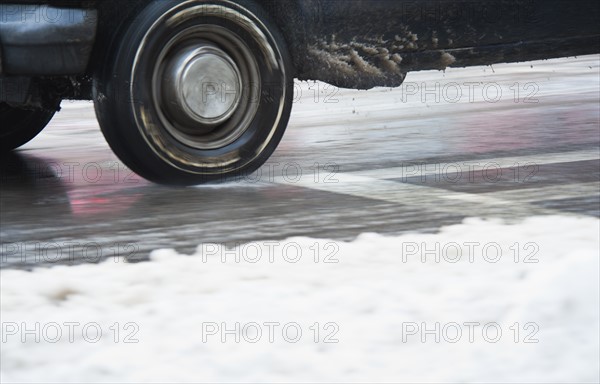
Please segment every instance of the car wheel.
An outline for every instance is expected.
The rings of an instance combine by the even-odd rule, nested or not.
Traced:
[[[266,14],[252,1],[155,1],[150,2],[116,38],[116,47],[103,72],[95,81],[95,106],[102,130],[110,146],[123,162],[142,177],[158,183],[188,185],[221,180],[253,172],[264,163],[277,147],[288,123],[293,97],[293,77],[290,57],[284,40]]]
[[[29,109],[13,107],[5,103],[0,103],[0,119],[2,127],[0,129],[0,151],[3,153],[8,152],[25,144],[37,136],[47,125],[55,114],[55,110],[33,109]]]

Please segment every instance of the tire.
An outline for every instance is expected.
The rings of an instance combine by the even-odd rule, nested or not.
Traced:
[[[32,110],[13,107],[5,103],[0,103],[0,121],[2,121],[0,132],[0,152],[5,153],[20,147],[35,138],[47,125],[51,120],[55,113],[53,110],[33,109]]]
[[[154,0],[149,2],[130,23],[117,33],[112,51],[102,73],[96,76],[94,89],[96,112],[105,138],[118,157],[137,174],[153,182],[175,185],[191,185],[224,180],[251,173],[260,167],[274,151],[282,138],[290,116],[293,97],[293,76],[290,56],[282,36],[264,12],[252,1],[205,0],[199,1]]]

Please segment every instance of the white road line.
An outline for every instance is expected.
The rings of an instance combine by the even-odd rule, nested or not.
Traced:
[[[442,173],[451,174],[457,172],[467,174],[473,171],[480,171],[487,166],[492,169],[499,168],[524,167],[528,165],[540,165],[558,163],[564,163],[581,161],[600,160],[600,152],[596,149],[563,153],[555,153],[513,157],[495,158],[467,161],[460,161],[452,163],[440,163],[406,162],[406,166],[382,169],[353,172],[352,175],[371,177],[379,179],[390,179],[414,177],[423,177],[436,175]]]
[[[546,186],[537,188],[533,188],[485,193],[486,196],[505,200],[517,200],[520,202],[536,202],[550,199],[553,200],[570,199],[593,196],[600,196],[600,182],[590,182],[586,183],[578,183],[556,186]]]
[[[442,189],[426,186],[406,184],[387,180],[380,180],[368,177],[345,174],[338,174],[336,183],[315,183],[312,177],[305,177],[293,185],[310,189],[392,203],[399,204],[423,210],[423,214],[430,212],[442,212],[459,216],[471,216],[475,211],[477,216],[492,217],[521,217],[525,214],[532,215],[557,214],[559,211],[480,194],[459,193]],[[290,186],[289,181],[279,179],[275,182]]]
[[[293,183],[282,178],[275,179],[275,183],[296,186],[316,190],[423,208],[424,212],[429,211],[440,211],[458,215],[468,215],[475,211],[478,216],[520,217],[524,215],[547,214],[569,214],[558,210],[544,208],[528,204],[539,199],[553,195],[556,188],[550,187],[544,188],[538,193],[529,192],[529,198],[521,200],[519,196],[527,194],[521,190],[517,191],[477,194],[457,192],[425,185],[416,185],[387,180],[385,178],[395,178],[407,171],[407,167],[399,167],[379,170],[337,174],[335,178],[337,182],[325,183],[317,183],[312,176],[308,175]],[[560,163],[589,160],[595,160],[600,157],[598,151],[591,151],[551,154],[480,160],[470,164],[496,164],[501,167],[509,167],[515,165]],[[597,183],[586,183],[562,187],[558,195],[579,196],[575,190],[584,188],[585,193],[592,193]],[[432,171],[429,175],[438,174]],[[414,168],[408,168],[413,172]]]

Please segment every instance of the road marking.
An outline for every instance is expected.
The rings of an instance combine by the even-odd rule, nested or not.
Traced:
[[[558,187],[547,187],[539,188],[537,193],[519,191],[500,192],[477,194],[459,192],[423,185],[403,183],[385,179],[396,178],[409,170],[414,173],[414,166],[337,174],[335,178],[337,182],[327,183],[318,183],[309,175],[302,176],[298,181],[293,183],[283,178],[276,178],[274,183],[296,186],[316,190],[364,198],[409,206],[422,207],[424,212],[435,211],[468,216],[475,212],[480,216],[488,216],[512,218],[526,215],[546,215],[550,214],[575,215],[558,210],[528,204],[554,195]],[[594,160],[598,160],[600,154],[594,150],[573,152],[487,159],[465,162],[463,164],[494,164],[500,167],[510,167],[516,164],[547,164]],[[559,196],[580,196],[581,188],[587,193],[598,194],[597,183],[584,183],[561,186]],[[438,175],[429,167],[423,170],[423,175]],[[521,195],[528,198],[521,199]]]
[[[584,197],[596,196],[600,195],[600,182],[589,182],[585,183],[577,183],[565,185],[547,186],[536,188],[531,188],[515,190],[485,193],[486,196],[505,200],[517,200],[520,202],[538,202],[548,200],[555,200],[572,199]]]
[[[354,172],[350,173],[353,175],[369,177],[380,179],[392,179],[414,177],[423,177],[437,175],[441,172],[469,172],[473,170],[477,171],[483,169],[486,165],[495,168],[509,168],[517,166],[522,167],[529,165],[540,165],[595,160],[600,160],[600,152],[596,149],[563,153],[554,153],[513,157],[507,157],[486,159],[463,161],[459,161],[451,163],[406,162],[406,166]]]

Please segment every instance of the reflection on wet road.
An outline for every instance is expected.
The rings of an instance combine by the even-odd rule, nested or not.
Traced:
[[[599,55],[576,58],[496,66],[410,74],[403,88],[365,91],[337,90],[324,84],[298,84],[295,107],[288,132],[276,154],[261,170],[251,176],[219,184],[189,188],[169,188],[151,184],[130,173],[111,152],[98,129],[92,105],[86,102],[66,103],[47,130],[19,151],[2,158],[0,204],[2,268],[92,262],[116,255],[142,261],[152,249],[174,248],[181,252],[192,252],[201,242],[233,243],[300,236],[347,240],[367,231],[387,234],[414,231],[436,231],[440,226],[457,223],[468,217],[500,217],[514,222],[533,215],[569,214],[600,217],[600,104]]]

